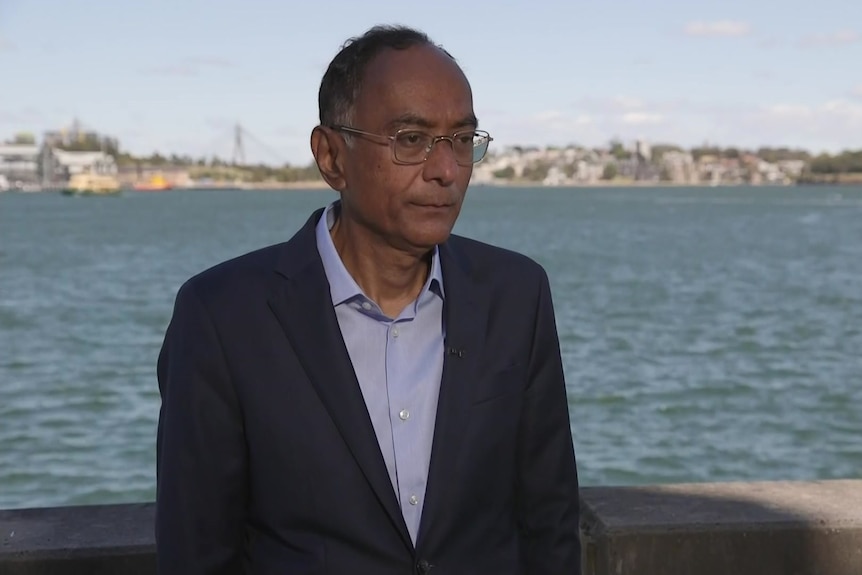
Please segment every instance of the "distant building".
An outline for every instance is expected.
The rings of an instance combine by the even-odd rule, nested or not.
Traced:
[[[569,184],[570,180],[559,166],[554,165],[550,167],[547,174],[543,180],[542,183],[547,186],[557,186]]]
[[[634,180],[637,178],[639,163],[638,158],[634,157],[616,160],[617,171],[617,175],[622,178]]]
[[[805,162],[801,160],[783,160],[778,162],[779,168],[787,175],[795,179],[800,177],[806,166]]]
[[[597,162],[594,157],[594,152],[590,158],[591,161],[583,160],[578,160],[574,165],[574,173],[573,177],[576,182],[583,184],[594,184],[602,178],[604,166],[598,163],[592,163]]]
[[[771,184],[786,184],[790,181],[787,175],[781,170],[777,164],[772,163],[761,160],[758,164],[757,169],[759,173],[761,181]]]
[[[637,140],[635,143],[635,153],[642,162],[651,162],[651,147],[649,143],[643,140]]]
[[[61,170],[63,176],[67,179],[74,175],[85,173],[104,175],[117,175],[117,164],[113,157],[103,152],[77,152],[54,149],[52,154],[56,161],[55,166]]]
[[[19,188],[59,187],[65,185],[73,175],[86,173],[104,175],[117,175],[117,166],[113,157],[102,152],[75,152],[60,150],[47,145],[40,146],[36,145],[6,144],[0,146],[0,173],[10,187]]]
[[[40,170],[42,151],[40,147],[35,145],[7,144],[0,146],[0,175],[4,175],[10,186],[14,187],[36,185],[41,181]]]
[[[687,152],[677,151],[670,151],[663,154],[662,159],[662,166],[666,176],[669,181],[680,184],[690,184],[698,182],[698,173],[695,163],[691,154]]]

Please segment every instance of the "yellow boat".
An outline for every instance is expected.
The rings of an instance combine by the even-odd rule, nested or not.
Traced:
[[[75,174],[70,179],[69,183],[62,191],[63,194],[70,195],[108,195],[119,194],[121,189],[118,180],[114,177],[109,175],[95,174]]]
[[[137,191],[164,191],[172,189],[172,184],[165,179],[161,174],[157,174],[150,179],[148,183],[138,183],[132,188]]]

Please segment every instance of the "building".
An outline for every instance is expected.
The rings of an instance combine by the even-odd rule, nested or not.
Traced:
[[[20,188],[40,185],[41,180],[41,167],[42,151],[40,147],[36,145],[6,144],[0,146],[0,175],[4,176],[10,186]]]
[[[669,151],[664,153],[661,159],[663,169],[667,180],[679,184],[693,184],[699,181],[697,169],[691,153],[679,151]]]
[[[46,146],[41,165],[41,180],[43,189],[57,189],[64,188],[73,176],[81,174],[86,174],[110,176],[117,176],[117,166],[113,157],[102,152],[77,152],[55,149]]]
[[[113,176],[117,174],[117,165],[115,159],[111,156],[103,152],[77,152],[54,149],[51,154],[55,160],[55,169],[58,168],[62,173],[62,177],[67,180],[73,175],[87,173],[101,175],[109,175]],[[55,176],[60,175],[55,173]]]
[[[651,147],[649,143],[643,140],[636,140],[635,145],[635,153],[639,160],[643,162],[650,162],[652,158],[652,154]]]
[[[11,188],[32,190],[57,188],[65,186],[71,177],[77,174],[90,174],[116,176],[118,167],[113,157],[102,152],[73,152],[55,149],[48,146],[0,144],[0,174]]]

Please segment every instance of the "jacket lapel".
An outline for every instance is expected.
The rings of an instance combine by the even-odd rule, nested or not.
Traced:
[[[306,224],[288,244],[276,271],[282,278],[274,296],[270,298],[269,304],[291,343],[303,368],[381,504],[389,515],[407,545],[413,546],[388,474],[365,403],[336,318],[325,273],[317,251],[314,227],[323,210],[315,212]]]
[[[444,348],[444,361],[425,499],[417,543],[418,548],[430,537],[434,527],[445,524],[445,513],[457,514],[458,510],[448,508],[447,488],[456,482],[458,462],[462,447],[465,428],[469,419],[471,382],[475,381],[487,319],[487,297],[483,297],[471,274],[469,262],[454,247],[450,241],[440,246],[441,262],[445,292],[444,309],[446,336]]]

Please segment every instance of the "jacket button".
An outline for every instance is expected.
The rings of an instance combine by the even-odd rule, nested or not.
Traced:
[[[423,559],[418,561],[416,567],[416,571],[418,575],[427,575],[431,571],[432,565],[426,560]]]

